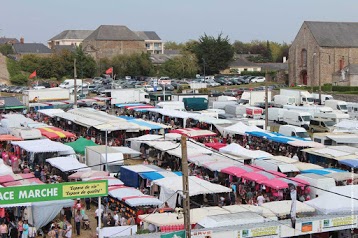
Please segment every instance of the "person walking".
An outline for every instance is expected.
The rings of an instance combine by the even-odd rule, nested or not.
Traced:
[[[77,212],[75,216],[75,225],[77,236],[81,235],[80,234],[81,222],[82,218],[81,217],[80,210],[77,210]]]
[[[29,227],[28,222],[29,221],[25,220],[24,221],[23,227],[22,238],[28,238],[29,234]]]
[[[8,227],[3,220],[2,223],[0,226],[0,230],[1,238],[7,238],[8,231]]]
[[[23,229],[23,224],[24,224],[22,220],[20,219],[22,218],[20,218],[17,224],[18,233],[18,237],[22,238],[20,237],[22,237]]]
[[[90,198],[85,198],[86,210],[90,210],[90,206],[91,200]]]
[[[72,225],[67,221],[66,220],[66,224],[65,237],[68,238],[72,238]]]

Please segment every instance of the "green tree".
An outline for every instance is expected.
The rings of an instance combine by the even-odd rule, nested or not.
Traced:
[[[14,52],[12,46],[13,45],[7,44],[2,44],[4,45],[0,45],[0,53],[6,56],[10,54],[13,54]]]
[[[172,41],[167,41],[169,42],[165,42],[164,47],[165,49],[172,50],[183,50],[185,46],[183,43],[179,43]]]
[[[172,78],[193,78],[198,71],[199,69],[195,55],[192,54],[188,52],[184,52],[181,56],[178,56],[168,60],[162,65],[161,66],[159,72],[159,76],[168,76]]]
[[[199,42],[193,47],[193,51],[197,58],[202,73],[204,70],[204,63],[205,65],[206,75],[212,74],[219,73],[219,71],[227,68],[230,62],[233,58],[234,50],[232,46],[229,41],[228,36],[224,37],[220,33],[217,38],[205,34],[199,38]]]
[[[94,59],[89,55],[86,55],[83,49],[81,44],[80,46],[76,47],[74,54],[77,61],[76,66],[77,64],[77,73],[79,78],[91,78],[95,75],[96,69],[96,63]]]
[[[140,53],[142,54],[122,55],[118,55],[112,58],[109,62],[109,67],[113,67],[114,71],[114,72],[117,76],[118,77],[123,77],[128,75],[133,76],[138,76],[139,75],[144,76],[148,76],[154,73],[154,69],[153,65],[149,57],[150,55],[147,53]],[[106,70],[107,68],[103,69]]]
[[[239,41],[235,41],[233,44],[233,46],[235,53],[240,54],[249,54],[250,52],[250,47],[251,47],[250,43],[246,43]]]

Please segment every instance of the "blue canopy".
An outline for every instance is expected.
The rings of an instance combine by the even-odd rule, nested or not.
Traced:
[[[292,137],[288,137],[278,133],[272,132],[267,133],[269,132],[255,131],[251,131],[253,132],[245,132],[248,134],[252,136],[260,137],[264,137],[268,140],[280,143],[286,144],[290,141],[292,141],[296,139]]]
[[[313,173],[319,175],[326,175],[331,173],[342,172],[348,172],[343,170],[331,168],[326,168],[324,169],[314,169],[304,170],[300,172],[303,173]]]
[[[167,177],[165,175],[165,173],[155,172],[142,172],[144,173],[140,173],[140,175],[143,179],[147,179],[152,181],[155,180]],[[182,176],[182,173],[180,172],[170,172],[168,171],[169,175],[171,173],[178,175],[176,176]]]
[[[146,104],[138,103],[128,103],[126,104],[115,104],[115,106],[121,108],[121,107],[132,106],[143,106]]]
[[[152,123],[141,120],[139,120],[133,117],[123,116],[119,116],[119,118],[121,118],[131,122],[132,123],[137,124],[137,125],[150,128],[150,130],[154,130],[163,129],[163,127],[157,124],[152,124]]]
[[[339,163],[347,166],[353,168],[358,168],[358,159],[345,159],[347,160],[342,160],[338,161]]]

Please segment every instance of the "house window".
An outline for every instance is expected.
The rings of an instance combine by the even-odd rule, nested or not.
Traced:
[[[150,45],[151,44],[147,43],[145,44],[147,49],[150,49]]]
[[[328,63],[331,64],[331,57],[332,56],[328,55]]]
[[[161,44],[159,43],[154,43],[154,47],[157,48],[161,47]]]
[[[302,67],[306,67],[307,65],[307,51],[306,49],[302,49],[301,54],[301,65]]]
[[[248,69],[246,68],[244,68],[244,71],[248,71]]]

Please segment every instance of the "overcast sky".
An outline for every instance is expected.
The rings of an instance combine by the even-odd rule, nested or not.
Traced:
[[[149,1],[143,0],[62,0],[58,1],[42,0],[14,0],[8,1],[0,0],[0,36],[13,37],[17,38],[24,37],[26,42],[40,42],[45,43],[49,39],[64,30],[73,29],[87,29],[94,30],[100,25],[124,25],[134,31],[156,31],[163,41],[169,41],[184,42],[190,39],[196,39],[205,33],[216,36],[221,32],[229,37],[232,43],[236,40],[247,42],[253,40],[266,40],[291,43],[304,20],[317,21],[347,21],[354,22],[358,21],[358,0],[346,0],[342,1],[336,0],[153,0]]]

